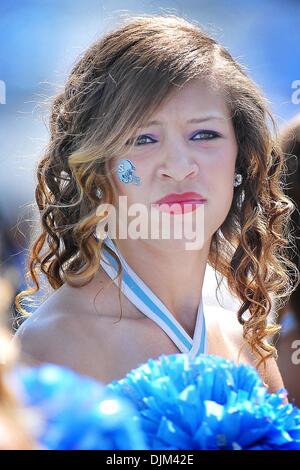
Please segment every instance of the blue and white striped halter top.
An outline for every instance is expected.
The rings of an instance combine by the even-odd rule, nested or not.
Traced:
[[[119,281],[115,278],[118,271],[117,263],[111,254],[105,248],[105,244],[117,255],[121,263],[123,269],[123,273],[121,277],[121,289],[123,294],[144,314],[162,328],[165,333],[170,337],[181,352],[186,353],[192,358],[202,353],[207,353],[207,335],[203,305],[201,300],[198,309],[193,340],[172,314],[153,292],[132,269],[127,263],[114,242],[108,236],[104,241],[103,245],[102,256],[105,262],[101,259],[100,263],[102,267],[111,279],[113,279],[117,286]]]

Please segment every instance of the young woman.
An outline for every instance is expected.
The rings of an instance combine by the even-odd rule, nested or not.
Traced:
[[[16,332],[27,360],[60,363],[107,383],[122,377],[131,369],[161,354],[187,352],[191,354],[209,353],[257,366],[271,392],[282,387],[282,379],[276,364],[276,350],[268,340],[280,328],[268,321],[271,305],[271,294],[283,300],[292,289],[290,265],[285,256],[285,247],[288,242],[288,218],[294,206],[281,190],[281,179],[284,163],[275,135],[268,127],[271,117],[262,94],[229,52],[195,24],[174,15],[156,15],[131,18],[91,46],[73,68],[63,91],[54,99],[50,122],[51,138],[44,157],[38,167],[37,203],[40,211],[42,228],[30,251],[29,272],[35,285],[17,297],[19,312],[26,314],[21,298],[39,290],[38,273],[44,273],[54,292]],[[98,236],[108,227],[112,206],[119,217],[121,211],[121,196],[126,196],[127,206],[142,205],[148,213],[140,219],[144,225],[152,208],[156,208],[156,216],[166,209],[173,223],[178,214],[169,210],[174,201],[181,208],[184,221],[188,223],[188,209],[203,216],[200,226],[201,242],[196,249],[187,249],[185,238],[121,237],[117,230],[115,238]],[[203,278],[208,264],[227,281],[231,294],[238,297],[241,306],[236,312],[202,303]],[[196,228],[193,220],[188,228]]]

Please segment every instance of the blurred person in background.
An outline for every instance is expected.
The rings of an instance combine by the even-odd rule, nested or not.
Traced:
[[[19,352],[18,343],[11,341],[11,334],[9,330],[11,325],[11,317],[14,298],[18,291],[19,283],[21,276],[21,267],[17,261],[19,257],[14,256],[17,252],[17,247],[15,241],[11,235],[10,225],[0,211],[0,450],[26,450],[32,448],[33,442],[24,425],[24,415],[20,404],[13,391],[6,381],[6,376],[12,367],[16,364]]]
[[[15,286],[10,282],[9,278],[0,277],[0,450],[28,450],[34,447],[33,441],[25,425],[25,414],[21,404],[18,400],[11,386],[7,383],[6,376],[12,367],[16,364],[19,352],[17,343],[11,341],[11,336],[5,326],[7,322],[8,313],[15,294]]]
[[[0,207],[0,275],[2,278],[14,291],[13,295],[10,296],[11,304],[7,305],[5,301],[7,315],[5,321],[7,326],[10,330],[14,322],[17,315],[14,303],[14,298],[26,285],[24,278],[25,271],[26,247],[29,237],[27,232],[28,224],[20,224],[17,220],[15,211],[12,210],[10,218],[8,218]]]
[[[282,374],[285,385],[289,393],[289,400],[295,400],[295,405],[300,406],[300,285],[298,285],[291,295],[290,299],[286,306],[279,311],[279,317],[282,327],[277,343],[278,353],[278,364]],[[292,215],[293,229],[296,245],[290,249],[290,258],[300,269],[300,113],[282,129],[281,136],[281,144],[286,157],[287,168],[285,186],[286,184],[286,193],[293,201],[296,207]]]

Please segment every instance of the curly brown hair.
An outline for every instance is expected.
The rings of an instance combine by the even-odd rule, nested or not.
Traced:
[[[124,18],[119,26],[98,40],[86,51],[73,68],[63,90],[53,100],[50,119],[51,138],[37,171],[36,201],[40,212],[42,226],[40,235],[34,240],[30,249],[27,277],[33,279],[34,285],[16,296],[16,307],[21,314],[26,315],[26,311],[22,306],[22,298],[39,291],[39,273],[44,273],[53,289],[58,289],[63,283],[78,286],[86,285],[99,269],[102,242],[94,237],[95,227],[100,221],[105,224],[107,214],[96,214],[99,203],[115,204],[116,193],[110,176],[109,161],[115,156],[131,151],[125,144],[137,131],[175,87],[181,87],[193,78],[198,78],[223,92],[233,123],[239,150],[235,170],[243,175],[243,183],[235,189],[231,208],[221,227],[213,234],[208,262],[215,270],[227,279],[229,288],[242,302],[237,312],[238,321],[243,325],[243,337],[260,360],[258,366],[269,357],[276,354],[276,348],[265,338],[276,333],[280,327],[274,322],[269,324],[268,319],[271,308],[271,294],[282,301],[289,295],[298,276],[294,265],[286,258],[285,249],[291,241],[288,222],[294,206],[282,189],[282,178],[285,168],[282,152],[278,144],[277,130],[266,100],[258,87],[248,76],[244,66],[236,62],[227,50],[197,24],[172,14],[159,14]],[[117,259],[119,267],[118,279],[123,269]],[[97,191],[100,187],[102,193],[100,199]]]

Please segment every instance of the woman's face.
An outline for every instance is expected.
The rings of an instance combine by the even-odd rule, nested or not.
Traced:
[[[156,121],[141,128],[139,134],[134,136],[135,148],[124,157],[117,158],[114,162],[113,178],[119,195],[126,196],[128,208],[135,203],[140,203],[146,206],[149,211],[154,202],[171,193],[198,192],[206,199],[204,206],[204,241],[210,239],[226,218],[232,202],[235,165],[238,149],[232,122],[226,103],[220,92],[209,90],[201,80],[195,78],[180,90],[174,90],[151,117],[150,121]],[[118,177],[117,170],[118,164],[124,158],[130,160],[136,168],[134,174],[141,179],[139,185],[121,182]]]

